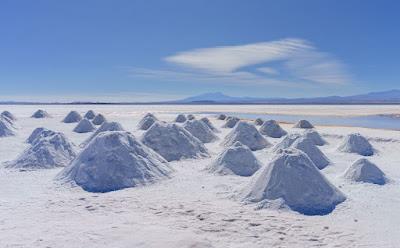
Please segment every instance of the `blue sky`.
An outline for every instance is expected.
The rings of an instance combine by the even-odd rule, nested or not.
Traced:
[[[0,2],[0,100],[66,100],[147,101],[173,99],[202,93],[219,91],[236,96],[279,97],[291,97],[343,95],[400,88],[399,61],[400,57],[399,4],[396,0],[369,1],[353,0],[255,1],[216,0],[211,1],[97,0],[34,1],[4,0]]]

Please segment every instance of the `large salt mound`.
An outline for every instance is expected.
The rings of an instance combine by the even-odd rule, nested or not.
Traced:
[[[0,115],[0,120],[3,121],[10,126],[10,127],[15,128],[14,122],[15,121],[11,119],[4,115]]]
[[[223,144],[223,145],[228,146],[234,145],[233,144],[237,141],[238,141],[247,146],[253,151],[262,149],[267,147],[271,145],[270,144],[259,132],[255,127],[255,126],[246,122],[242,121],[240,121],[234,128],[225,138]]]
[[[104,115],[100,114],[97,114],[92,121],[93,124],[96,125],[102,125],[105,121],[106,123],[106,117],[105,119]]]
[[[226,175],[233,175],[231,174],[242,176],[251,176],[261,167],[261,163],[257,159],[249,148],[237,141],[233,146],[229,147],[219,155],[219,156],[216,160],[211,166],[210,170],[219,174]]]
[[[293,210],[306,215],[324,215],[333,211],[336,205],[342,202],[346,199],[344,195],[323,176],[306,154],[296,149],[287,149],[282,151],[259,173],[257,177],[245,191],[245,200],[251,202],[259,202],[262,206],[267,206],[271,203],[278,202],[282,202],[287,206]]]
[[[78,122],[82,120],[82,116],[76,111],[72,111],[68,113],[68,114],[63,120],[64,123],[74,123]]]
[[[309,121],[305,120],[301,120],[293,126],[296,128],[309,129],[314,128],[314,127]]]
[[[104,122],[93,134],[80,145],[80,147],[84,147],[85,146],[99,134],[103,132],[110,131],[125,131],[121,124],[117,122]]]
[[[353,134],[350,134],[346,136],[342,143],[338,148],[339,151],[343,152],[352,153],[356,153],[360,155],[367,156],[371,156],[374,154],[374,150],[372,146],[365,137],[364,137],[357,133]]]
[[[233,128],[240,120],[239,118],[235,117],[229,117],[226,119],[226,123],[221,127],[226,128]]]
[[[148,130],[154,123],[158,121],[158,120],[153,114],[149,113],[145,115],[139,123],[138,125],[138,129],[143,130]]]
[[[289,148],[297,139],[301,137],[301,135],[297,133],[293,133],[284,137],[282,141],[275,145],[275,147],[273,149],[274,152],[284,149]]]
[[[187,120],[183,126],[186,130],[190,132],[193,136],[197,138],[204,143],[209,143],[214,141],[218,138],[217,137],[209,127],[203,122],[199,120]]]
[[[14,136],[15,134],[13,126],[9,123],[9,120],[7,120],[7,117],[3,117],[1,118],[0,119],[0,137],[3,137]]]
[[[224,120],[228,117],[224,114],[219,114],[217,117],[218,120]]]
[[[7,117],[9,119],[13,121],[16,121],[17,119],[11,112],[7,111],[3,111],[1,114],[1,116]]]
[[[261,134],[274,138],[280,138],[285,135],[287,134],[287,132],[281,128],[281,126],[274,120],[268,120],[263,123],[259,130]]]
[[[212,131],[218,133],[219,131],[212,123],[207,117],[204,117],[199,120],[201,121],[207,125]]]
[[[74,150],[74,146],[69,141],[62,133],[53,133],[55,134],[45,137],[43,136],[35,141],[30,148],[26,149],[16,160],[12,161],[6,163],[6,167],[11,168],[38,169],[48,169],[58,167],[63,167],[67,165],[75,158],[76,154]]]
[[[375,164],[364,158],[361,158],[351,165],[346,171],[344,175],[344,177],[350,180],[357,182],[363,182],[381,185],[383,185],[388,181],[383,171],[378,168]]]
[[[74,132],[78,133],[82,133],[93,132],[91,131],[95,130],[95,126],[93,125],[91,121],[85,118],[83,118],[73,130]]]
[[[254,120],[254,125],[260,126],[263,125],[264,121],[263,119],[259,118],[258,118]]]
[[[53,131],[43,127],[38,127],[40,128],[36,128],[31,134],[26,141],[27,143],[32,144],[36,143],[37,142],[43,138],[51,136],[56,134],[57,133]]]
[[[327,143],[320,135],[317,131],[308,129],[309,130],[305,130],[305,132],[303,134],[304,137],[311,140],[314,144],[318,146],[322,146],[326,144]]]
[[[84,118],[91,120],[95,118],[96,114],[95,113],[93,110],[89,110],[84,116]]]
[[[156,153],[136,140],[134,136],[128,132],[114,131],[112,132],[105,132],[100,134],[88,144],[85,148],[72,163],[59,174],[56,178],[66,181],[70,181],[74,182],[85,190],[91,192],[106,192],[144,185],[152,183],[168,177],[172,170],[164,159]]]
[[[30,117],[35,118],[48,118],[51,116],[45,111],[40,109],[38,110]]]
[[[196,138],[186,130],[182,127],[176,124],[170,124],[157,122],[149,128],[143,135],[141,141],[146,145],[151,148],[162,156],[168,161],[178,160],[188,158],[192,158],[209,157],[208,152],[202,142]]]
[[[292,147],[300,150],[304,152],[319,169],[322,169],[326,167],[330,162],[328,158],[327,158],[311,140],[305,137],[301,137],[297,139],[296,139],[292,145],[290,146]]]
[[[175,122],[180,123],[184,123],[187,119],[185,115],[184,114],[180,114],[176,117]]]

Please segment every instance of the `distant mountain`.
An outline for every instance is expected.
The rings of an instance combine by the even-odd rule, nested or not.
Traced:
[[[330,104],[370,104],[374,103],[379,104],[387,104],[391,103],[396,104],[400,104],[400,90],[395,89],[393,90],[363,94],[348,96],[333,96],[309,98],[265,98],[243,97],[234,97],[226,95],[220,92],[211,93],[207,93],[186,98],[181,100],[175,101],[175,103],[179,103],[194,104],[198,103],[221,104],[225,103],[228,104],[244,104],[248,103],[259,104]]]

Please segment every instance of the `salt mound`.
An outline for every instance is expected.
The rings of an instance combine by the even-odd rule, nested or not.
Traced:
[[[255,126],[246,122],[242,121],[240,121],[230,133],[226,136],[224,142],[222,143],[226,146],[230,146],[232,145],[237,141],[238,141],[247,146],[253,151],[255,150],[259,150],[267,147],[271,145],[270,144],[259,132],[255,127]]]
[[[185,115],[184,114],[180,114],[176,117],[175,122],[181,123],[184,123],[187,119]]]
[[[158,120],[153,114],[149,113],[145,115],[139,123],[138,125],[138,129],[143,130],[148,130],[154,123],[158,121]]]
[[[6,167],[11,168],[48,169],[58,167],[63,167],[67,165],[74,159],[76,155],[74,147],[66,137],[61,133],[53,133],[55,134],[45,137],[41,137],[34,142],[31,147],[25,150],[16,160],[12,161],[6,163]]]
[[[40,109],[38,110],[30,117],[35,118],[48,118],[51,116],[45,111]]]
[[[314,128],[314,127],[309,121],[305,120],[301,120],[293,127],[297,128],[308,129]]]
[[[96,125],[102,125],[105,121],[106,123],[106,118],[101,114],[97,114],[92,121],[93,124]]]
[[[258,118],[254,120],[254,125],[260,126],[263,125],[264,121],[263,119],[259,118]]]
[[[209,143],[214,141],[218,138],[217,137],[207,125],[203,122],[199,120],[187,120],[183,126],[186,130],[190,132],[193,136],[197,138],[204,143]]]
[[[301,137],[301,135],[296,133],[293,133],[286,136],[285,136],[283,140],[277,144],[275,146],[273,149],[274,152],[276,152],[280,150],[289,148],[297,139]]]
[[[3,137],[14,136],[15,134],[13,126],[9,123],[6,117],[2,117],[1,119],[0,117],[0,137]]]
[[[272,161],[268,166],[264,167],[257,177],[245,191],[245,200],[251,202],[258,202],[264,206],[268,206],[268,203],[278,202],[280,201],[293,210],[306,215],[322,215],[327,214],[333,211],[336,205],[342,202],[346,199],[344,195],[323,176],[307,155],[300,151],[295,149],[286,149],[281,151]]]
[[[285,135],[287,134],[287,132],[281,128],[281,126],[274,120],[268,120],[263,123],[259,130],[261,134],[274,138],[280,138]]]
[[[217,173],[225,175],[230,174],[228,175],[251,176],[261,167],[261,164],[254,155],[250,149],[246,146],[237,141],[233,146],[229,147],[224,151],[220,154],[216,161],[212,164],[210,170]]]
[[[82,119],[81,115],[76,111],[72,111],[64,118],[63,122],[66,123],[75,123],[81,121]]]
[[[326,144],[326,142],[320,135],[317,131],[313,130],[306,130],[303,135],[305,137],[311,140],[314,144],[318,146],[322,146]]]
[[[185,129],[177,124],[170,124],[157,122],[149,128],[146,133],[144,133],[141,140],[146,145],[151,148],[162,156],[168,161],[178,160],[188,158],[193,158],[208,157],[208,152],[202,142],[196,138]]]
[[[322,169],[329,165],[330,161],[329,160],[319,149],[311,140],[305,137],[301,137],[297,139],[296,139],[292,145],[290,146],[292,147],[300,150],[304,152],[319,169]]]
[[[86,146],[87,144],[99,134],[103,132],[110,131],[125,131],[123,127],[117,122],[104,122],[91,136],[80,145],[82,147]]]
[[[38,127],[40,128],[36,128],[31,134],[26,141],[27,143],[32,144],[33,144],[46,137],[52,136],[56,134],[57,133],[53,131],[43,127]]]
[[[73,130],[74,132],[79,133],[84,133],[91,132],[96,129],[95,128],[95,127],[89,119],[83,118]]]
[[[352,153],[356,153],[360,155],[367,156],[371,156],[374,154],[374,150],[372,146],[365,137],[364,137],[357,133],[353,134],[350,134],[346,136],[342,143],[338,148],[339,151],[343,152]]]
[[[218,130],[207,117],[204,117],[199,120],[201,121],[209,127],[212,131],[217,133],[219,132]]]
[[[388,181],[383,171],[378,168],[375,164],[364,158],[361,158],[351,165],[346,171],[344,175],[344,177],[353,181],[358,182],[363,182],[381,185],[383,185]]]
[[[95,113],[93,110],[89,110],[84,116],[84,118],[91,120],[95,118],[96,114]]]
[[[228,117],[224,114],[221,114],[217,116],[217,119],[220,120],[224,120]]]
[[[187,115],[187,119],[190,120],[194,120],[195,118],[196,117],[192,114],[188,114],[190,115]]]
[[[3,121],[10,126],[10,127],[15,128],[14,121],[6,116],[0,115],[0,120]]]
[[[1,116],[2,116],[6,117],[12,121],[16,121],[17,119],[11,112],[7,111],[3,111],[1,114]]]
[[[239,118],[235,117],[229,117],[226,119],[226,123],[221,127],[226,128],[233,128],[240,120]]]
[[[153,183],[162,179],[168,178],[172,170],[164,159],[153,151],[136,140],[134,136],[128,132],[114,131],[99,134],[96,138],[91,141],[72,163],[59,174],[56,178],[66,181],[72,181],[87,191],[92,192],[106,192]]]

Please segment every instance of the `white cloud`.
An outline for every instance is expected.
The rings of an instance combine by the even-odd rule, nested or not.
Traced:
[[[138,68],[131,70],[133,76],[150,77],[157,77],[166,80],[182,81],[186,80],[199,81],[209,81],[227,83],[272,84],[284,86],[288,85],[313,83],[337,85],[346,83],[350,81],[350,77],[345,68],[345,65],[331,55],[320,51],[306,40],[298,39],[284,39],[274,41],[232,46],[223,46],[207,48],[203,48],[180,52],[164,59],[168,63],[177,66],[174,70],[158,70]]]

